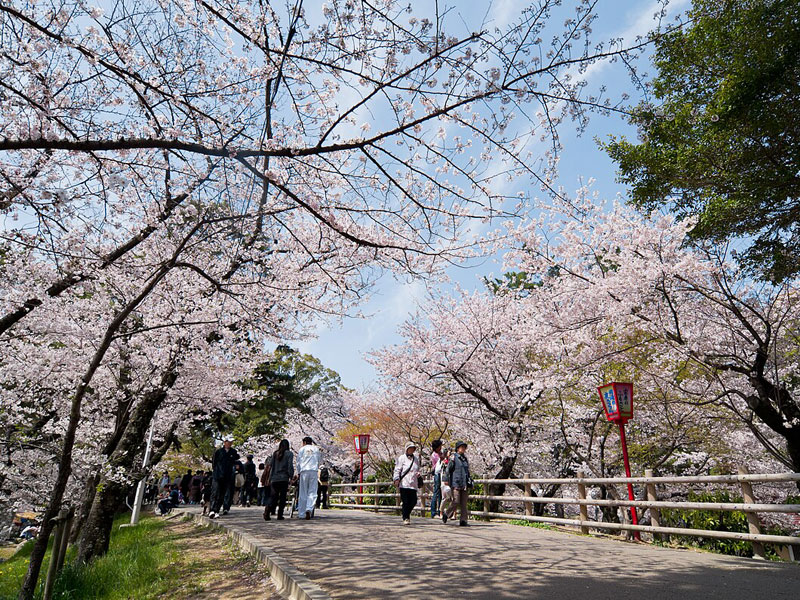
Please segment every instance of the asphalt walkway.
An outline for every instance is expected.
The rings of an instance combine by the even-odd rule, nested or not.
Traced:
[[[400,517],[349,510],[319,511],[312,521],[289,520],[264,522],[259,508],[236,508],[215,523],[247,536],[291,563],[333,598],[360,599],[416,598],[513,599],[681,600],[719,598],[731,600],[800,599],[800,565],[724,556],[688,550],[677,550],[501,523],[472,522],[465,529],[452,522],[444,526],[439,519],[413,517],[411,526],[403,526]]]

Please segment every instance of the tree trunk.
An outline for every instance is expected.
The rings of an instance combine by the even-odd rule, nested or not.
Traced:
[[[89,563],[93,558],[105,554],[108,550],[114,517],[128,490],[128,485],[102,477],[87,520],[82,529],[78,553],[78,562]]]
[[[499,469],[494,475],[493,479],[505,479],[509,478],[514,468],[516,461],[516,456],[507,456],[502,461]],[[506,484],[488,484],[486,490],[486,495],[501,496],[505,494]],[[489,504],[489,508],[490,512],[500,512],[500,501],[492,500]]]
[[[86,521],[90,512],[97,490],[100,479],[99,473],[94,473],[87,478],[82,495],[81,505],[76,512],[71,531],[69,543],[73,544],[78,540],[83,525]]]
[[[619,523],[619,510],[615,507],[605,506],[601,506],[600,509],[603,516],[602,522]],[[600,499],[608,499],[609,497],[614,498],[614,494],[609,492],[609,488],[604,485],[600,485]]]
[[[145,442],[147,431],[156,412],[165,399],[169,390],[174,384],[178,376],[178,365],[183,346],[179,344],[179,348],[171,358],[157,387],[144,396],[131,415],[109,459],[109,465],[112,470],[135,475],[137,470],[134,466],[140,457]],[[78,560],[87,563],[107,552],[115,514],[128,489],[128,484],[115,481],[103,476],[101,480],[79,542]]]
[[[80,408],[89,383],[108,346],[97,351],[91,366],[79,385],[71,403],[70,416],[64,438],[56,479],[48,505],[42,518],[41,526],[30,556],[28,569],[18,596],[19,600],[33,600],[39,575],[48,544],[50,535],[54,527],[53,521],[58,515],[69,478],[71,473],[72,461],[72,452],[80,417]],[[108,338],[110,344],[110,334]]]
[[[47,509],[44,514],[40,531],[30,556],[28,569],[18,596],[18,600],[32,600],[47,547],[50,534],[54,526],[52,521],[58,515],[72,467],[72,454],[81,411],[82,401],[96,372],[102,363],[115,335],[128,317],[144,300],[175,265],[179,256],[190,239],[200,228],[203,223],[201,220],[188,234],[179,245],[170,260],[158,268],[138,295],[134,298],[119,312],[108,326],[99,345],[77,387],[71,402],[68,424],[64,436],[56,480]]]

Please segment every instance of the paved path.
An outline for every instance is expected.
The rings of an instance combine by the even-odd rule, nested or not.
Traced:
[[[235,508],[218,522],[254,537],[294,565],[333,598],[362,599],[415,598],[591,600],[682,600],[716,598],[735,600],[783,599],[800,600],[800,565],[722,556],[685,550],[676,550],[500,523],[472,522],[468,529],[449,523],[446,527],[439,519],[412,518],[412,526],[403,526],[399,517],[365,512],[341,510],[319,511],[312,521],[291,520],[263,522],[260,508]]]

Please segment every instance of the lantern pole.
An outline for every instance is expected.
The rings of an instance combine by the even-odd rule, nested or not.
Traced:
[[[631,475],[624,424],[625,424],[625,420],[621,419],[618,421],[626,477],[630,479]],[[632,522],[634,525],[638,525],[638,520],[636,507],[631,505],[630,510]],[[634,501],[635,499],[632,484],[628,482],[627,487],[629,500]],[[635,539],[640,540],[640,533],[635,530],[634,535]]]
[[[363,479],[364,465],[363,456],[364,456],[363,452],[360,452],[360,467],[359,482],[363,484]],[[363,497],[360,495],[363,494],[363,487],[359,485],[359,504],[363,506]]]

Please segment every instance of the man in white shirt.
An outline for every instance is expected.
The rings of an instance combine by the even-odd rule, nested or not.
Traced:
[[[318,482],[317,477],[320,464],[320,448],[314,444],[312,437],[306,437],[302,439],[303,444],[297,454],[297,470],[299,479],[298,500],[298,514],[299,518],[311,519],[316,502]]]

